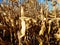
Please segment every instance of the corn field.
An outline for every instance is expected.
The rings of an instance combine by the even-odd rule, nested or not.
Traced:
[[[45,4],[43,3],[39,3],[38,0],[8,0],[8,4],[6,4],[6,0],[2,0],[4,1],[0,4],[0,45],[60,45],[60,8],[58,8],[57,4],[60,4],[60,0],[45,0]],[[51,1],[53,9],[54,10],[49,11],[51,10],[49,10],[48,1]]]

